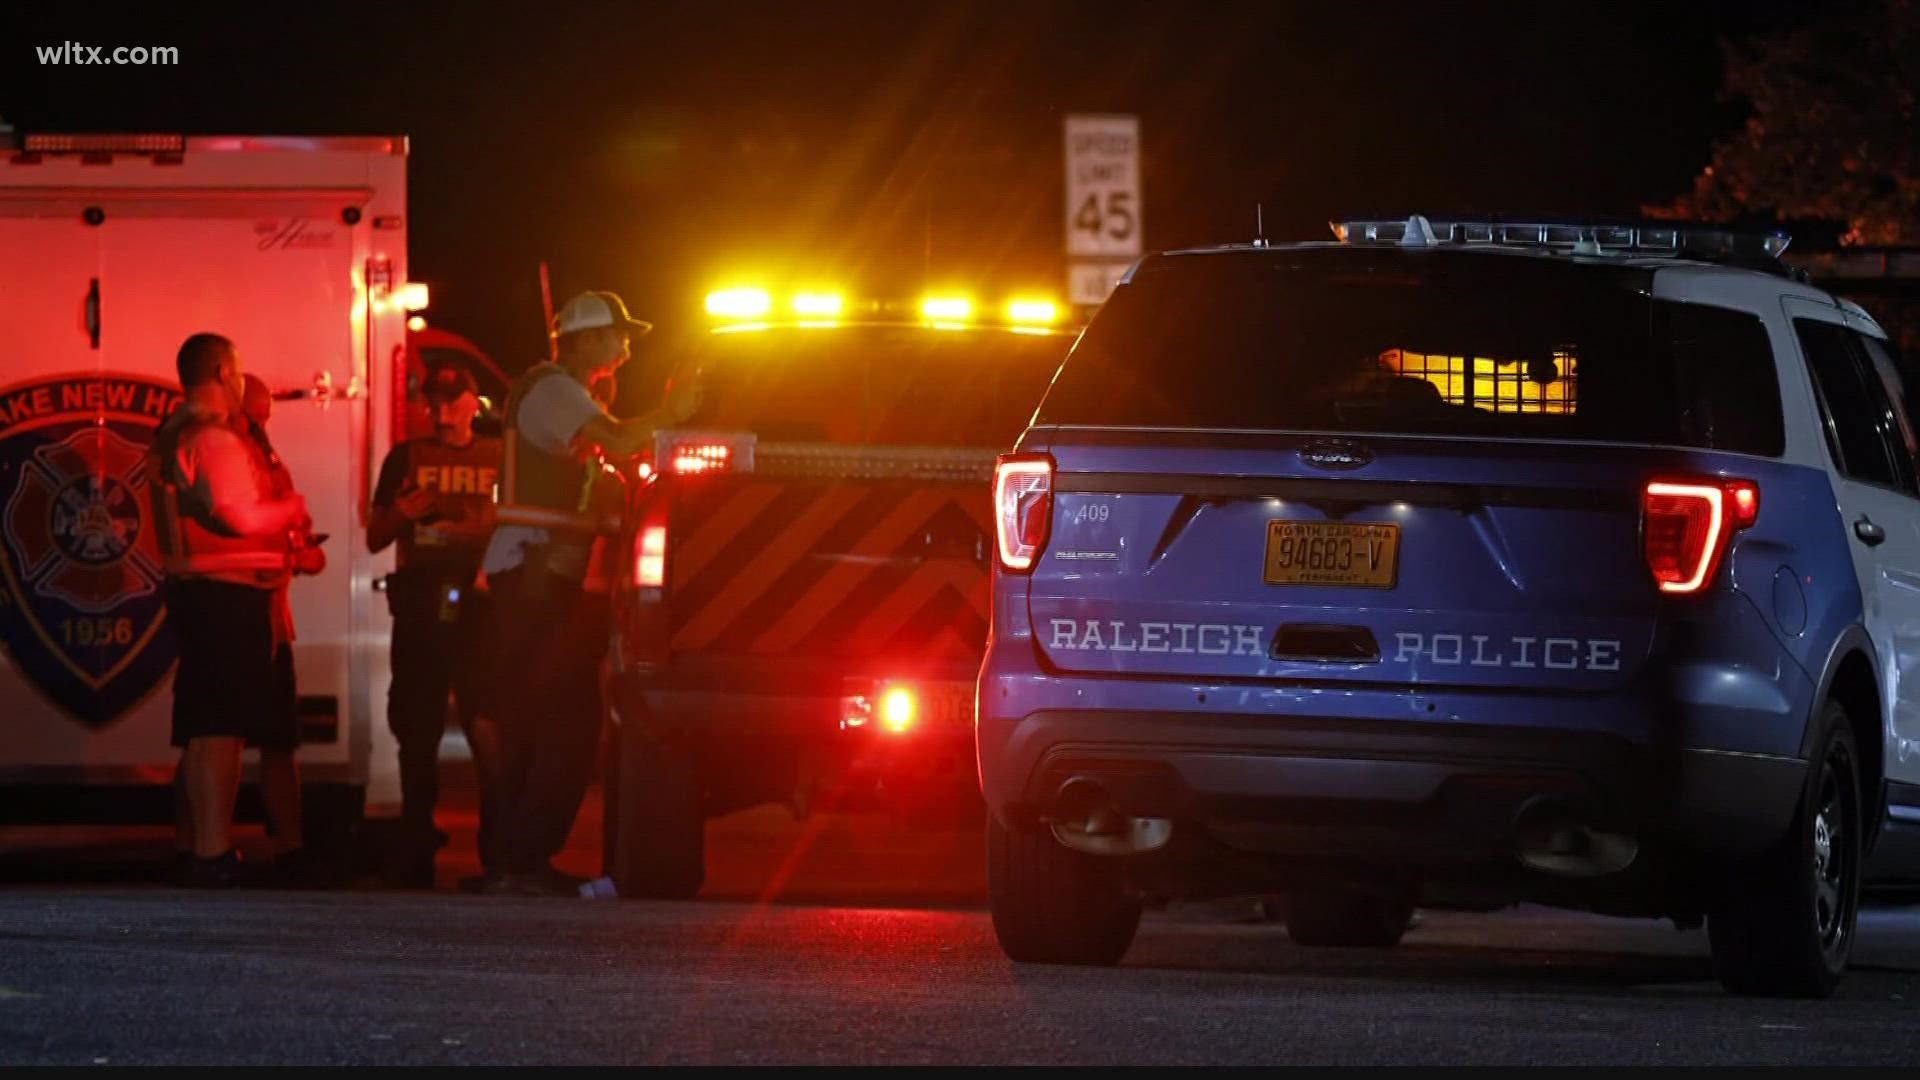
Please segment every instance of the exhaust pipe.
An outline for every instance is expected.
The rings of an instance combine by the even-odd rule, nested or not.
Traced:
[[[1076,776],[1063,783],[1050,804],[1045,818],[1057,842],[1072,850],[1100,856],[1143,854],[1163,848],[1171,839],[1172,821],[1164,818],[1130,817],[1121,812],[1116,801],[1102,784],[1090,777]]]
[[[1516,817],[1514,849],[1517,860],[1529,868],[1562,877],[1579,878],[1597,877],[1618,872],[1632,864],[1638,853],[1638,842],[1633,836],[1596,830],[1557,802],[1537,800],[1526,805]]]

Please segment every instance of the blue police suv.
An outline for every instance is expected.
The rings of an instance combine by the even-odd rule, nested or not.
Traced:
[[[1901,361],[1871,316],[1807,284],[1777,259],[1786,239],[1688,228],[1445,221],[1420,217],[1335,224],[1336,241],[1165,252],[1138,262],[1077,342],[994,481],[997,533],[991,640],[976,690],[994,928],[1014,960],[1111,964],[1131,946],[1144,905],[1178,897],[1255,893],[1280,897],[1289,934],[1302,945],[1388,946],[1400,940],[1415,906],[1487,911],[1522,901],[1707,926],[1717,973],[1734,992],[1825,996],[1846,969],[1863,884],[1920,877],[1920,676],[1920,519],[1920,470]]]

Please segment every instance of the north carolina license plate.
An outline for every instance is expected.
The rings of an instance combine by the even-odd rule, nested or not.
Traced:
[[[919,686],[921,719],[926,725],[935,727],[970,726],[973,722],[974,698],[974,685],[970,683],[926,683]]]
[[[1361,523],[1273,520],[1269,522],[1264,579],[1269,585],[1296,585],[1391,588],[1396,584],[1399,547],[1399,525],[1390,523]]]

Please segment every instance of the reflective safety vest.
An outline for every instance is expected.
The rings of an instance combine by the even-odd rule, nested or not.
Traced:
[[[521,432],[517,417],[528,393],[544,379],[570,377],[561,366],[547,361],[527,371],[510,391],[505,411],[505,435],[495,519],[497,524],[527,526],[573,535],[575,542],[584,542],[596,534],[617,532],[619,515],[601,512],[607,501],[594,490],[603,470],[597,464],[580,460],[572,455],[555,455],[531,444]]]
[[[179,454],[182,445],[209,428],[225,428],[218,420],[191,414],[161,427],[151,450],[158,463],[151,486],[153,515],[164,572],[170,575],[255,575],[263,588],[289,570],[291,545],[287,533],[250,537],[234,535],[214,518],[210,508],[193,495],[181,470]],[[272,486],[268,463],[252,439],[238,436],[248,453],[260,498],[267,498]]]

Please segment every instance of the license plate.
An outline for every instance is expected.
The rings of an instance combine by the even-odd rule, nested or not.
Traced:
[[[935,727],[971,726],[973,722],[974,698],[974,685],[970,683],[924,683],[917,686],[921,714],[920,719],[925,725]]]
[[[1269,585],[1324,586],[1391,589],[1396,584],[1399,547],[1399,525],[1390,523],[1362,523],[1275,520],[1269,521],[1264,578]]]

